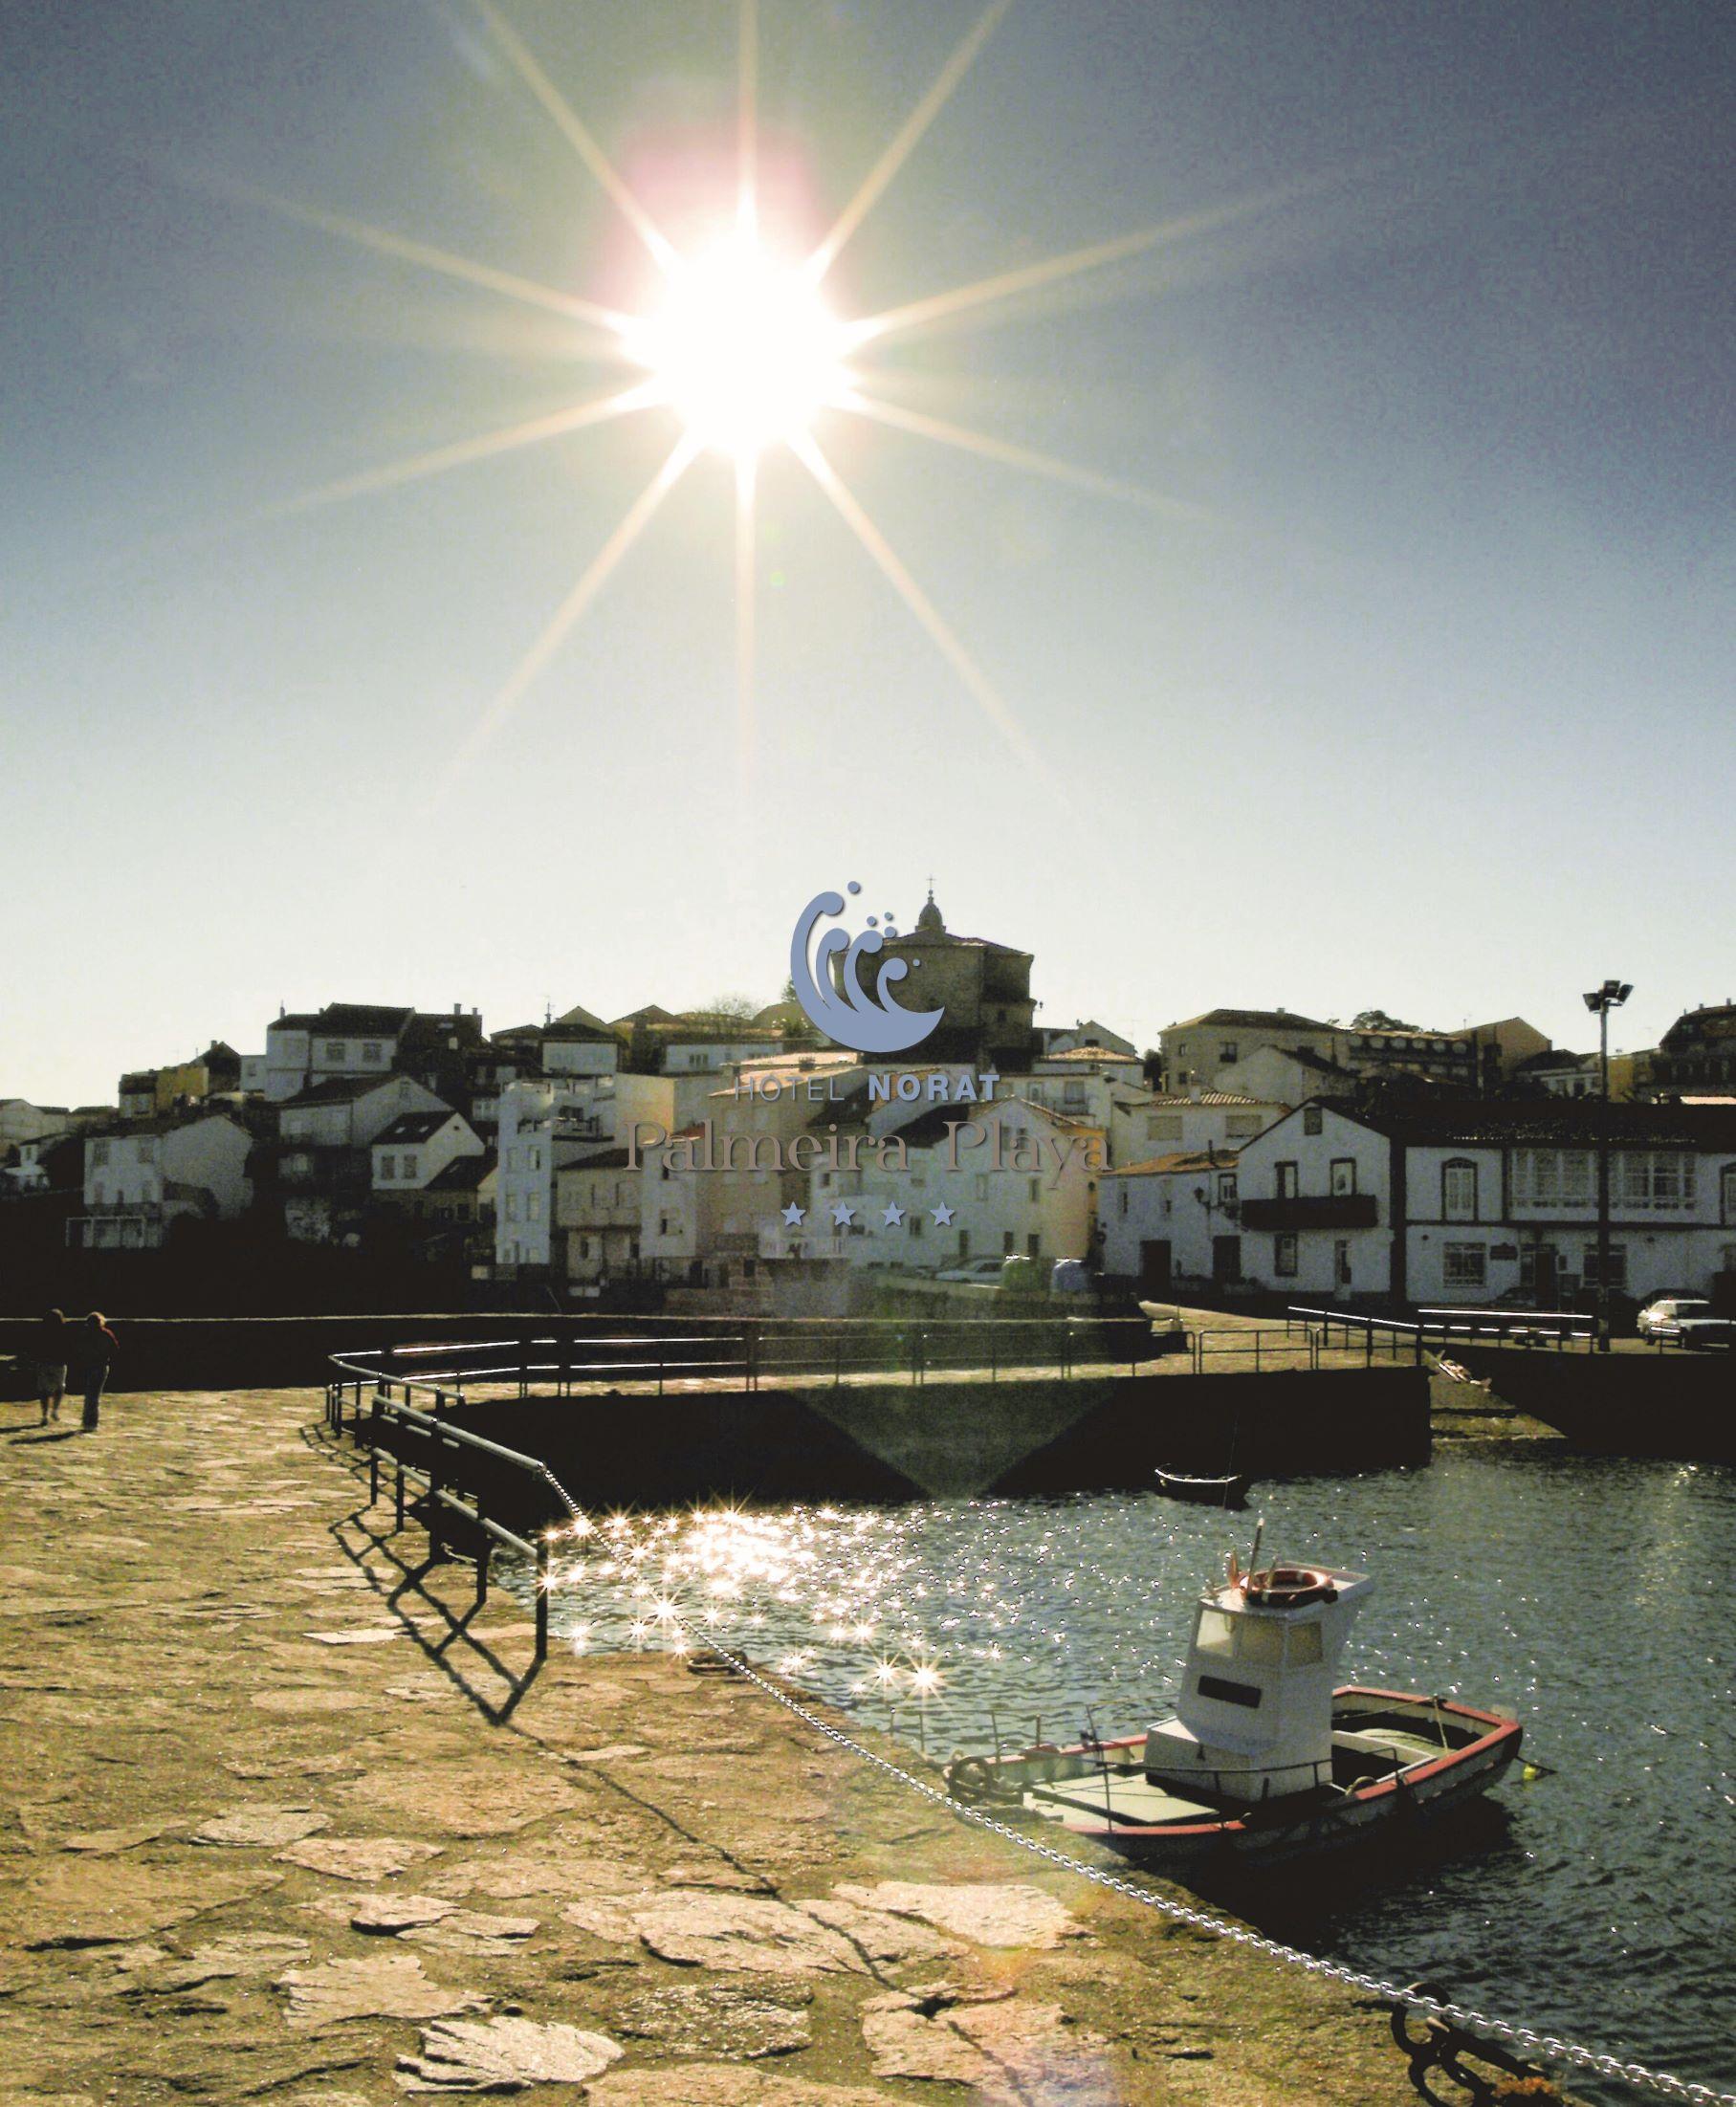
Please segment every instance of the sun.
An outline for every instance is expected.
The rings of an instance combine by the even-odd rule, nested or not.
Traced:
[[[673,258],[667,269],[661,299],[653,314],[631,319],[624,334],[624,350],[648,376],[693,445],[748,463],[772,445],[796,442],[808,432],[819,413],[848,399],[854,380],[844,361],[850,334],[830,311],[809,270],[770,252],[752,230],[738,230],[692,258]]]
[[[364,222],[252,192],[256,203],[383,255],[562,318],[615,376],[604,394],[308,489],[253,516],[264,519],[364,495],[648,412],[670,418],[677,429],[670,450],[461,740],[445,772],[441,796],[449,794],[557,653],[692,464],[706,454],[734,465],[736,738],[744,783],[753,765],[760,457],[780,449],[805,470],[977,703],[988,724],[1031,766],[1044,766],[1033,740],[830,461],[828,426],[846,420],[876,426],[1195,525],[1201,508],[916,408],[877,358],[885,346],[1124,262],[1282,200],[1287,188],[1150,226],[845,320],[826,298],[828,274],[969,71],[1012,1],[990,0],[813,251],[790,256],[768,243],[761,230],[758,97],[758,0],[740,0],[736,197],[718,197],[717,236],[707,246],[677,250],[503,12],[501,0],[470,0],[493,42],[642,243],[655,268],[655,293],[645,310],[629,313]]]

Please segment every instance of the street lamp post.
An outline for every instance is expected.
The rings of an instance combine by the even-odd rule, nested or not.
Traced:
[[[1599,1057],[1600,1105],[1597,1160],[1597,1349],[1604,1353],[1611,1350],[1610,1284],[1611,1253],[1609,1012],[1625,1003],[1633,992],[1632,985],[1611,977],[1584,996],[1586,1006],[1599,1017],[1600,1040]]]

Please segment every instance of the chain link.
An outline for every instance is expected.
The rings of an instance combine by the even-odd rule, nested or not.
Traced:
[[[1694,2107],[1736,2107],[1736,2095],[1543,2033],[1453,2001],[1440,1999],[1294,1947],[1202,1909],[1173,1899],[1106,1868],[1086,1863],[934,1786],[850,1737],[756,1669],[745,1657],[696,1638],[678,1615],[669,1619],[690,1643],[710,1654],[799,1720],[851,1755],[953,1816],[997,1835],[1058,1868],[1162,1914],[1166,1918],[1393,2006],[1418,2012],[1534,2057],[1550,2059]],[[581,1510],[546,1462],[542,1474],[575,1521],[582,1519]]]

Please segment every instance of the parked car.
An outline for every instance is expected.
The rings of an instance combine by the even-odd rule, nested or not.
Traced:
[[[1699,1297],[1659,1297],[1647,1304],[1637,1315],[1637,1329],[1640,1338],[1700,1350],[1731,1348],[1736,1342],[1736,1323],[1716,1314],[1708,1301]]]
[[[939,1271],[934,1276],[937,1281],[1000,1286],[1004,1260],[1000,1257],[981,1257]]]

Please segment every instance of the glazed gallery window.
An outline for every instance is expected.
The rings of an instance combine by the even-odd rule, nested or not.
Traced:
[[[1696,1196],[1696,1169],[1694,1157],[1683,1152],[1624,1152],[1614,1156],[1611,1172],[1612,1205],[1629,1210],[1677,1210],[1693,1206]]]
[[[1593,1152],[1583,1150],[1520,1149],[1513,1153],[1512,1195],[1516,1206],[1588,1205],[1595,1198],[1595,1170]]]
[[[1353,1159],[1332,1159],[1329,1169],[1329,1191],[1332,1196],[1352,1196],[1356,1191],[1356,1167]]]
[[[1298,1271],[1298,1238],[1293,1232],[1274,1236],[1274,1273],[1280,1277],[1294,1277]]]
[[[1614,1289],[1624,1289],[1627,1282],[1627,1251],[1625,1245],[1612,1244],[1609,1250],[1609,1279],[1605,1284]],[[1583,1266],[1583,1281],[1588,1287],[1599,1285],[1598,1251],[1594,1244],[1588,1244],[1585,1249]]]
[[[1441,1214],[1443,1219],[1451,1221],[1473,1221],[1478,1218],[1478,1165],[1466,1158],[1446,1162],[1441,1169]]]
[[[1297,1197],[1299,1188],[1299,1167],[1295,1161],[1278,1161],[1274,1166],[1276,1184],[1276,1196],[1281,1199]]]
[[[1443,1284],[1448,1286],[1483,1286],[1486,1281],[1486,1245],[1480,1243],[1449,1242],[1443,1246]]]

